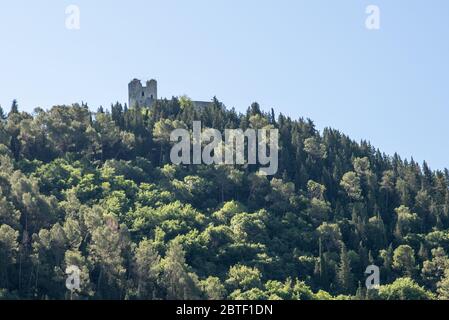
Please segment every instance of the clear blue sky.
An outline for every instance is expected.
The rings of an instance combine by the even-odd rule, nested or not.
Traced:
[[[267,110],[272,107],[294,118],[310,117],[320,129],[329,126],[339,129],[357,140],[366,139],[390,155],[397,151],[403,157],[413,156],[417,161],[427,160],[433,169],[449,168],[449,1],[445,0],[270,0],[129,0],[125,1],[99,0],[40,0],[0,0],[0,104],[8,111],[12,99],[17,98],[21,108],[31,112],[37,106],[48,108],[53,105],[85,101],[94,109],[101,105],[108,106],[115,101],[127,102],[127,82],[135,77],[143,79],[156,78],[159,82],[160,97],[185,94],[195,99],[207,100],[215,95],[228,106],[243,112],[252,101],[257,101]],[[81,31],[70,31],[65,28],[65,7],[70,4],[80,5],[81,13]],[[370,31],[365,28],[365,9],[371,3],[381,8],[381,31]]]

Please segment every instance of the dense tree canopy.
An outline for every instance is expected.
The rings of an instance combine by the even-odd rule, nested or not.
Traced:
[[[38,108],[32,113],[21,112],[16,100],[8,114],[0,108],[0,298],[47,299],[299,299],[449,299],[449,171],[431,171],[427,164],[385,155],[365,141],[358,143],[336,130],[328,128],[319,133],[311,120],[294,120],[281,114],[276,119],[273,110],[265,114],[255,102],[244,115],[226,108],[215,98],[209,107],[197,109],[187,97],[158,101],[151,108],[141,107],[129,108],[118,103],[107,110],[89,111],[88,105],[56,106],[47,111]],[[170,132],[177,128],[192,128],[192,120],[202,120],[203,127],[219,129],[278,128],[280,137],[279,172],[273,177],[258,175],[256,165],[176,166],[170,163]],[[374,293],[364,289],[366,267],[373,264],[381,267],[381,287]],[[81,288],[73,296],[66,288],[66,267],[76,265],[81,273]]]

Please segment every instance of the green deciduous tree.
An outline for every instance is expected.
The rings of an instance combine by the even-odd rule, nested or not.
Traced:
[[[421,287],[416,282],[409,278],[401,278],[396,280],[396,281],[389,285],[381,286],[379,289],[379,297],[384,300],[429,300],[433,298],[433,294]]]

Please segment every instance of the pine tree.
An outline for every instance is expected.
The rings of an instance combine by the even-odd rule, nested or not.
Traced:
[[[7,118],[6,114],[5,114],[3,109],[1,105],[0,106],[0,121],[4,120],[8,119]]]
[[[19,234],[20,233],[7,225],[0,225],[0,287],[3,288],[8,287],[8,284],[11,279],[8,275],[8,271],[16,260],[19,245],[17,241]]]
[[[193,275],[189,273],[185,260],[185,253],[181,246],[178,242],[174,241],[169,244],[166,256],[163,261],[163,273],[162,277],[163,281],[161,284],[165,286],[167,293],[167,299],[172,300],[194,299],[198,294],[198,289]]]
[[[135,252],[135,269],[137,281],[137,294],[140,299],[153,299],[157,298],[157,281],[160,274],[160,257],[150,241],[146,240],[142,240]]]
[[[422,261],[428,260],[429,256],[429,253],[426,247],[423,242],[421,242],[420,247],[418,254]]]
[[[449,300],[449,270],[446,270],[445,276],[437,285],[437,291],[439,296],[438,296],[440,300]]]

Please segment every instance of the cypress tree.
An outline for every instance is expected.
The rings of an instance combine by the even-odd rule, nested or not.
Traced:
[[[15,114],[19,113],[18,107],[18,103],[16,99],[14,99],[12,103],[10,113],[7,115],[9,116],[13,114]]]
[[[350,261],[346,247],[344,243],[342,241],[341,246],[340,262],[339,269],[337,275],[339,285],[342,292],[348,292],[351,290],[352,284],[352,279],[351,272]]]

